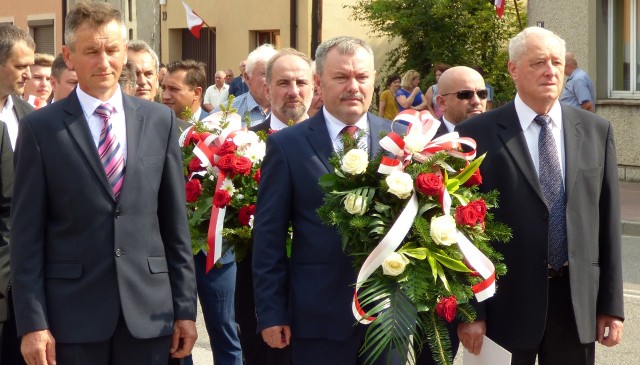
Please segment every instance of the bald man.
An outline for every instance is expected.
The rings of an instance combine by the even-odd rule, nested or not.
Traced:
[[[444,114],[438,119],[442,122],[435,137],[437,137],[453,131],[458,124],[471,117],[486,112],[487,92],[483,78],[478,72],[471,68],[464,66],[457,66],[447,69],[440,77],[438,83],[438,94],[436,98],[439,108]],[[457,334],[457,320],[447,326],[451,345],[451,352],[454,357],[459,347],[459,340]],[[431,365],[435,364],[432,353],[426,343],[418,356],[414,365]]]
[[[561,103],[569,105],[589,111],[595,112],[595,92],[593,82],[587,73],[582,69],[578,67],[578,63],[575,54],[567,52],[565,56],[565,63],[564,72],[567,77],[560,99]]]
[[[448,69],[441,75],[438,84],[438,95],[435,97],[439,107],[443,114],[440,119],[442,123],[438,131],[438,135],[440,135],[454,131],[456,125],[471,117],[482,113],[486,111],[487,96],[488,96],[484,80],[480,73],[469,67],[463,66],[457,66]]]

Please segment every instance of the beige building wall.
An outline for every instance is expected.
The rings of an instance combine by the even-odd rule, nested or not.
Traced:
[[[244,0],[241,7],[238,2],[213,2],[209,0],[187,0],[188,5],[207,23],[216,30],[216,64],[218,69],[232,68],[237,74],[239,64],[256,45],[252,31],[263,31],[276,30],[280,32],[280,47],[290,47],[290,0],[275,0],[267,2],[263,0]],[[342,6],[352,2],[345,0],[324,0],[322,38],[324,40],[340,35],[347,35],[359,37],[368,40],[373,47],[376,57],[375,61],[378,69],[383,65],[390,41],[382,37],[372,37],[369,29],[366,25],[350,19],[350,11]],[[162,31],[161,58],[164,63],[180,59],[182,46],[181,33],[186,27],[186,15],[181,1],[168,1],[168,5],[163,5],[161,11],[166,11],[166,20],[162,21],[161,27]],[[298,0],[296,16],[297,20],[297,49],[306,54],[310,54],[311,20],[311,0]]]
[[[2,1],[0,8],[0,23],[8,22],[29,31],[33,37],[33,27],[44,25],[54,25],[54,50],[56,54],[61,52],[62,42],[63,44],[62,25],[63,20],[62,13],[62,1],[34,1],[28,0],[24,1],[10,0]]]

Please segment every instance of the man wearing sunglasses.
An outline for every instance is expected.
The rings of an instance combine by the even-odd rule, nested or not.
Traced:
[[[485,112],[487,99],[487,92],[483,78],[479,73],[471,68],[464,66],[456,66],[445,71],[441,76],[438,82],[438,88],[439,92],[436,98],[439,107],[443,114],[440,119],[442,123],[438,131],[438,136],[446,133],[453,132],[456,126],[463,121],[471,117]]]

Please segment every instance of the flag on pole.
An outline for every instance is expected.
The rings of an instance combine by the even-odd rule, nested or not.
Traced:
[[[204,22],[183,0],[182,2],[186,12],[187,25],[190,31],[196,38],[200,39],[200,30],[203,26]]]
[[[494,3],[496,8],[496,12],[499,18],[502,18],[504,12],[505,0],[495,0]]]

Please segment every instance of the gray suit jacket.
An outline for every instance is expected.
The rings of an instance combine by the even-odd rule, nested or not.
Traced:
[[[123,100],[126,121],[127,155],[124,183],[118,201],[114,197],[76,94],[72,93],[69,97],[27,115],[21,122],[15,158],[15,185],[12,206],[12,282],[18,335],[48,327],[58,343],[79,343],[104,341],[112,336],[121,314],[134,338],[152,338],[172,334],[174,319],[196,319],[196,294],[193,261],[185,208],[185,193],[180,150],[177,142],[175,114],[165,106],[124,95]]]
[[[322,338],[343,341],[353,333],[355,321],[351,311],[351,302],[356,275],[349,257],[343,253],[339,234],[336,229],[323,224],[315,212],[323,202],[323,194],[318,184],[320,177],[334,170],[328,159],[334,151],[323,114],[319,112],[314,117],[270,135],[267,142],[267,152],[262,166],[254,230],[253,267],[254,288],[258,331],[277,325],[290,325],[294,336],[304,338]],[[369,113],[369,147],[372,158],[379,149],[379,133],[388,130],[391,124],[387,121]],[[293,239],[290,263],[287,259],[285,245],[287,232],[290,222],[293,227]],[[402,125],[401,134],[406,130]]]
[[[493,210],[496,219],[510,226],[514,237],[509,244],[496,244],[497,249],[503,253],[509,272],[498,281],[496,296],[480,304],[478,318],[487,320],[487,335],[508,348],[532,348],[542,340],[547,310],[548,274],[547,251],[548,211],[543,195],[513,102],[473,118],[456,126],[461,135],[474,138],[478,144],[478,154],[488,153],[480,169],[483,177],[481,191],[500,190],[499,208]],[[565,151],[565,173],[567,229],[571,295],[580,340],[584,343],[595,341],[596,314],[604,314],[624,318],[622,286],[620,212],[616,153],[611,123],[592,113],[562,105]]]

